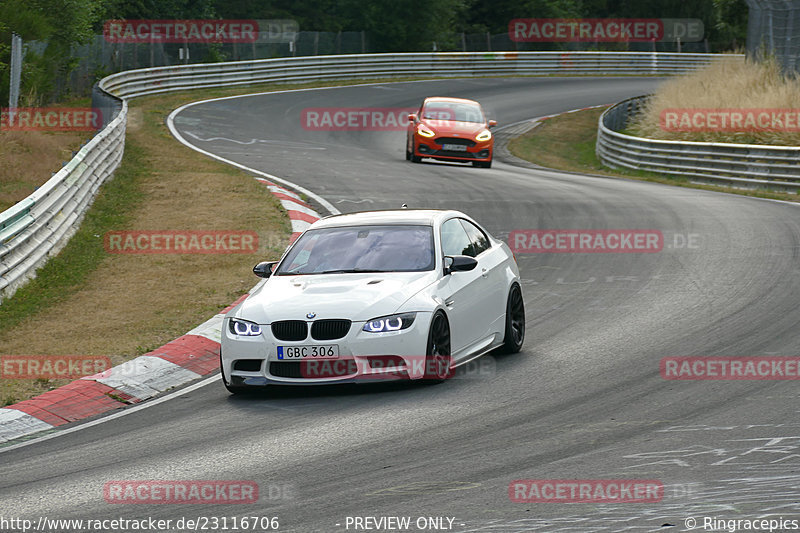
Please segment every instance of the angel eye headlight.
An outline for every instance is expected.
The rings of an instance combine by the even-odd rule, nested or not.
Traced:
[[[484,130],[484,131],[477,135],[476,138],[477,141],[486,141],[490,139],[492,135],[490,131],[488,130]]]
[[[424,125],[420,124],[417,129],[417,132],[424,137],[434,137],[435,133]]]
[[[232,334],[243,336],[257,336],[262,334],[261,326],[253,322],[232,318],[229,321],[229,329]]]
[[[366,323],[362,329],[367,332],[374,333],[396,331],[406,329],[412,325],[416,316],[416,313],[402,313],[404,314],[399,314],[376,318],[366,322]]]

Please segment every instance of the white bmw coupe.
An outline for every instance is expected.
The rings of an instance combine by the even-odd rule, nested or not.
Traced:
[[[451,376],[454,369],[498,347],[512,353],[521,350],[525,334],[525,315],[517,264],[508,246],[487,233],[478,223],[459,211],[401,209],[330,216],[314,223],[289,247],[280,261],[258,263],[253,272],[264,279],[251,294],[224,317],[221,339],[221,377],[226,388],[233,393],[273,384],[310,385],[391,379],[428,379],[439,382]]]

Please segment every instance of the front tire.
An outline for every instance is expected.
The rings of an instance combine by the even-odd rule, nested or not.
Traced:
[[[519,284],[514,283],[510,289],[507,301],[505,328],[505,335],[503,347],[503,351],[510,354],[517,353],[521,350],[524,343],[525,335],[525,319],[524,302]]]
[[[411,151],[409,154],[409,159],[414,163],[420,163],[422,160],[422,158],[416,155],[415,152],[416,148],[412,140],[412,146]]]
[[[490,161],[473,161],[472,164],[474,167],[483,168],[491,168],[492,164],[492,160],[488,160]]]
[[[229,393],[236,395],[241,394],[248,392],[248,390],[246,387],[236,386],[231,385],[225,378],[221,351],[220,354],[220,374],[223,384]]]
[[[432,383],[440,383],[451,377],[453,373],[451,366],[452,364],[450,334],[449,324],[446,316],[443,311],[438,311],[433,317],[429,331],[425,362],[424,379]]]

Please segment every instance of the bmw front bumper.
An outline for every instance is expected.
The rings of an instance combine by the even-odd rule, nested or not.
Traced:
[[[310,337],[301,341],[276,340],[269,325],[262,326],[260,336],[243,336],[232,333],[229,327],[230,318],[226,317],[222,326],[221,353],[222,371],[231,386],[242,387],[250,386],[259,387],[273,384],[296,385],[311,385],[413,379],[424,378],[425,372],[428,332],[432,316],[432,312],[417,312],[413,324],[405,329],[391,332],[373,333],[363,331],[365,322],[353,322],[345,337],[332,340],[315,340]],[[339,354],[337,358],[307,358],[300,360],[279,359],[278,348],[312,346],[337,345]]]

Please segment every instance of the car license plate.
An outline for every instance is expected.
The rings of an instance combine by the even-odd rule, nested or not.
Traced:
[[[316,359],[337,359],[339,356],[339,349],[338,345],[318,345],[314,346],[277,346],[277,358],[280,360],[293,360]]]
[[[452,151],[467,151],[467,147],[466,145],[454,144],[443,144],[443,150]]]

